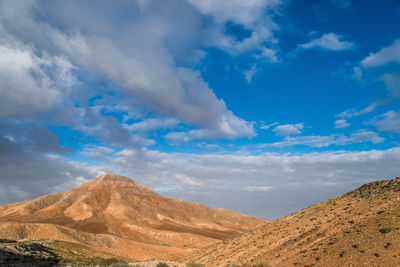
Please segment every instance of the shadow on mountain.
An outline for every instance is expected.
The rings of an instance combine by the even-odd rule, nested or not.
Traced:
[[[11,266],[15,267],[20,266],[57,266],[60,261],[58,255],[53,252],[48,248],[38,243],[20,243],[14,240],[0,239],[0,266]]]

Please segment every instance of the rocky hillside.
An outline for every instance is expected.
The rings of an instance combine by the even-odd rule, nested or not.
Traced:
[[[258,227],[268,221],[255,218],[224,209],[214,209],[200,204],[164,197],[158,194],[126,177],[110,174],[106,174],[67,192],[50,194],[33,200],[4,205],[0,205],[0,238],[17,239],[15,240],[47,238],[82,244],[93,248],[124,257],[136,259],[150,259],[154,258],[173,259],[195,249]]]
[[[209,246],[185,258],[186,261],[202,262],[208,265],[245,264],[253,265],[261,263],[273,266],[400,266],[400,176],[396,179],[373,182],[365,185],[351,192],[310,207],[272,222],[234,238],[229,238],[221,242]]]

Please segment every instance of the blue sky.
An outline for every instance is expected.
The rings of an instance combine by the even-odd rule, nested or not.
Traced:
[[[0,1],[0,201],[4,203],[33,198],[50,192],[67,190],[104,172],[113,172],[126,175],[164,195],[230,209],[260,217],[273,219],[350,190],[368,181],[400,175],[400,5],[398,1],[368,1],[342,0],[310,1],[260,0],[193,0],[71,1]]]

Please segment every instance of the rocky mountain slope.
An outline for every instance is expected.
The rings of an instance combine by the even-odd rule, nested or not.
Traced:
[[[112,255],[108,255],[103,253],[93,253],[90,250],[90,255],[87,254],[87,248],[78,244],[46,239],[30,241],[18,241],[14,240],[0,239],[0,266],[5,267],[15,267],[20,266],[33,267],[67,266],[71,267],[86,266],[122,266],[129,266],[124,260],[113,258]]]
[[[106,174],[67,192],[50,194],[33,200],[4,205],[0,205],[0,238],[27,240],[46,238],[81,244],[89,248],[94,252],[103,252],[131,259],[150,259],[157,258],[173,260],[193,250],[226,238],[232,237],[265,224],[267,221],[255,218],[224,209],[214,209],[200,204],[164,197],[158,194],[126,177],[110,174]]]
[[[250,265],[262,263],[274,266],[400,266],[400,176],[396,179],[373,182],[365,185],[351,192],[310,207],[272,222],[236,237],[213,244],[185,258],[185,261],[201,262],[211,266],[231,264],[246,264]]]

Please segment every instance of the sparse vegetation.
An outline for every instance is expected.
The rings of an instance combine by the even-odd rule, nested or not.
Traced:
[[[390,233],[392,230],[392,228],[382,228],[384,229],[380,229],[379,232],[381,232],[383,234]]]
[[[383,247],[387,249],[393,245],[391,244],[393,243],[390,242],[386,243],[387,244]]]
[[[189,267],[204,267],[205,265],[204,264],[196,263],[190,262],[192,263],[186,263],[186,266]]]
[[[40,243],[32,241],[20,242],[13,240],[1,240],[0,253],[0,266],[53,266],[77,266],[75,267],[84,266],[100,266],[98,267],[109,266],[118,267],[127,266],[125,261],[115,258],[89,257],[85,257],[65,258],[49,247]]]
[[[91,257],[87,258],[79,258],[68,260],[63,260],[63,264],[65,265],[80,266],[117,266],[126,266],[126,262],[122,260],[114,258],[108,258],[94,257]]]
[[[169,265],[165,263],[159,263],[158,262],[157,267],[169,267]]]

